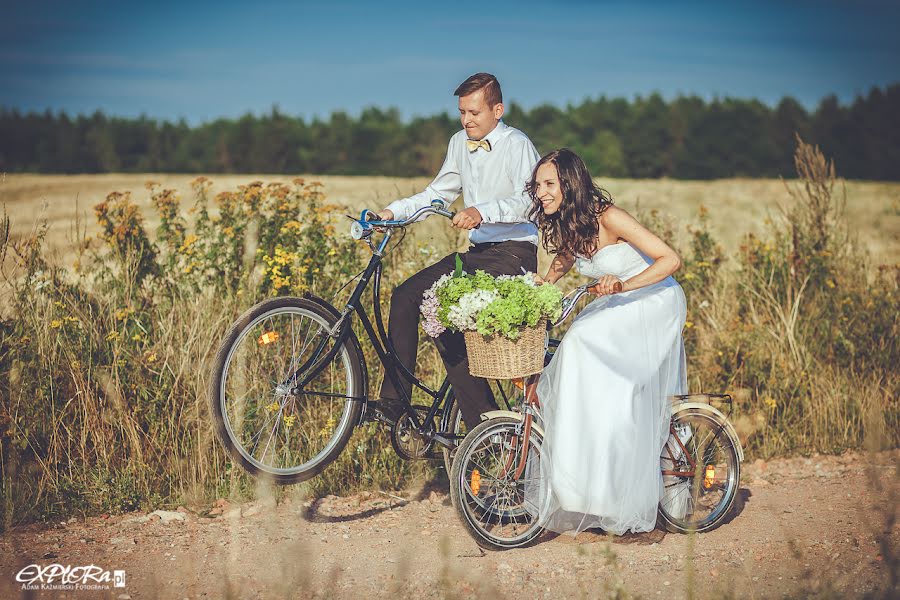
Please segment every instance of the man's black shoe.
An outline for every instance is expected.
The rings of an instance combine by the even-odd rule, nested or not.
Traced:
[[[404,404],[401,400],[389,398],[382,398],[375,402],[371,402],[372,420],[382,422],[389,425],[395,424],[399,418],[405,414],[405,409]]]

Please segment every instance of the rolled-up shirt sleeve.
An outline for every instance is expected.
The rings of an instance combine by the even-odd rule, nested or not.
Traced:
[[[430,205],[431,201],[435,199],[441,199],[449,206],[458,198],[462,190],[460,169],[456,159],[457,153],[454,148],[455,138],[451,138],[444,163],[433,181],[428,185],[424,191],[409,197],[396,200],[385,207],[394,213],[394,218],[398,220],[406,219],[417,210]]]

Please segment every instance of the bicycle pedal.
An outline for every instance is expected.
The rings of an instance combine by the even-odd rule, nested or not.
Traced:
[[[373,423],[381,424],[390,427],[394,426],[395,422],[382,413],[376,406],[366,406],[360,420],[360,424]]]

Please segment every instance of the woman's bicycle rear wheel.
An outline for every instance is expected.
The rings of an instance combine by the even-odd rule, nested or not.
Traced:
[[[270,477],[275,483],[286,484],[304,481],[320,473],[343,450],[359,420],[366,384],[363,357],[357,340],[352,334],[325,368],[299,390],[295,387],[313,365],[332,348],[335,340],[328,334],[338,318],[335,309],[306,298],[281,297],[259,303],[239,318],[226,335],[214,362],[209,393],[210,408],[216,432],[231,456],[253,475]]]
[[[532,429],[526,444],[521,429],[523,421],[510,417],[499,417],[483,422],[470,431],[459,447],[454,458],[450,476],[450,490],[451,500],[464,526],[480,547],[493,550],[502,550],[525,546],[537,538],[543,530],[537,523],[537,509],[529,509],[525,501],[525,488],[539,485],[539,458],[542,439],[536,429]],[[515,479],[515,471],[524,452],[529,463],[519,479]]]
[[[736,498],[740,480],[740,463],[736,445],[738,441],[732,438],[725,422],[720,416],[700,408],[692,407],[677,412],[672,416],[675,435],[671,435],[663,450],[660,461],[663,472],[664,494],[659,507],[660,520],[667,530],[680,533],[695,532],[702,533],[718,527],[727,517]]]

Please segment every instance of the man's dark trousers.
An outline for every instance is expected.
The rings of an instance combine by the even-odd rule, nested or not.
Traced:
[[[419,329],[420,307],[424,293],[440,277],[454,271],[456,252],[417,273],[395,288],[392,294],[389,321],[389,334],[399,359],[415,373]],[[497,409],[488,381],[469,374],[463,333],[446,331],[435,340],[465,422],[469,430],[479,424],[481,413]],[[480,269],[492,275],[521,275],[523,270],[534,273],[537,268],[536,244],[525,241],[505,241],[472,245],[466,253],[460,253],[464,269],[468,274]],[[402,396],[395,388],[390,378],[386,376],[381,387],[381,397],[398,399]],[[401,381],[407,393],[411,393],[412,385],[401,375]]]

